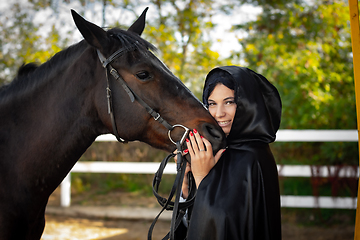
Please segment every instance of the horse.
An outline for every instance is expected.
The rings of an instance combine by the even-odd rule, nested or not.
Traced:
[[[139,18],[126,30],[115,28],[106,30],[86,20],[72,9],[71,11],[74,22],[84,39],[57,53],[45,63],[38,65],[30,63],[19,68],[18,73],[12,82],[1,87],[0,94],[0,240],[19,239],[40,239],[45,225],[45,210],[49,197],[69,172],[80,157],[99,135],[112,133],[122,142],[138,140],[159,149],[171,152],[176,149],[175,143],[182,143],[189,129],[196,129],[212,143],[214,151],[223,147],[225,139],[224,133],[203,105],[167,67],[155,55],[156,48],[141,37],[145,24],[146,8]]]

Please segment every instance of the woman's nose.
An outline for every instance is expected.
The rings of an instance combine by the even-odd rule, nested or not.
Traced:
[[[221,106],[220,103],[217,107],[216,113],[216,117],[221,118],[219,117],[224,117],[226,113],[225,112],[223,106]]]

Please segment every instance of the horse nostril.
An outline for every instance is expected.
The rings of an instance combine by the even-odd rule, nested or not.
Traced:
[[[210,134],[210,136],[217,140],[221,140],[222,136],[221,132],[219,130],[215,129],[211,126],[207,126],[206,128],[208,133]]]
[[[213,147],[213,151],[216,152],[220,149],[225,147],[225,134],[220,127],[209,124],[205,124],[204,127],[204,136],[211,142]]]

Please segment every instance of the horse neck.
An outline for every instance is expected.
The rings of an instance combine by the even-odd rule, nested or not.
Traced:
[[[69,61],[62,64],[62,68],[50,69],[48,74],[43,75],[52,76],[48,79],[39,79],[43,82],[31,91],[18,96],[6,106],[0,106],[0,111],[7,110],[4,114],[5,118],[0,121],[0,134],[6,132],[9,141],[7,147],[12,154],[12,160],[21,165],[25,170],[33,169],[28,178],[40,177],[44,179],[53,179],[53,187],[58,185],[79,158],[101,132],[101,126],[94,103],[94,99],[97,95],[96,88],[97,83],[96,78],[100,73],[93,57],[88,55],[93,53],[88,47],[81,52],[65,58]],[[37,69],[33,76],[48,65],[43,65]],[[2,150],[0,145],[0,156]]]

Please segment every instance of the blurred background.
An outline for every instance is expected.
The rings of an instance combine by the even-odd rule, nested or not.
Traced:
[[[74,9],[88,20],[105,28],[118,27],[127,29],[145,8],[149,7],[143,37],[158,48],[157,55],[184,84],[200,99],[204,78],[212,68],[222,65],[239,65],[248,67],[262,74],[279,89],[283,105],[281,129],[356,129],[356,116],[349,11],[348,1],[300,0],[103,0],[13,0],[0,2],[0,85],[8,83],[15,77],[17,70],[22,64],[31,62],[44,63],[55,53],[83,39],[72,20],[70,9]],[[357,141],[310,142],[282,142],[271,144],[278,166],[310,166],[311,174],[307,177],[294,177],[280,176],[281,194],[289,196],[311,196],[315,199],[320,196],[355,198],[357,193],[359,159]],[[156,207],[156,202],[152,194],[151,185],[153,174],[71,173],[71,206],[96,206],[107,205]],[[308,208],[282,207],[283,223],[293,223],[297,230],[289,230],[288,239],[295,239],[308,229],[322,229],[321,234],[310,233],[303,239],[352,239],[355,220],[355,205],[334,209],[326,208],[316,205]],[[79,161],[124,162],[159,162],[165,157],[166,153],[137,142],[124,145],[114,142],[95,142]],[[170,189],[174,176],[168,174],[163,181],[161,192],[166,194]],[[322,166],[332,166],[333,171],[324,177],[317,171]],[[58,189],[50,200],[50,205],[60,206]],[[354,168],[353,173],[344,177],[339,174],[343,168]],[[333,232],[337,228],[341,238]]]

